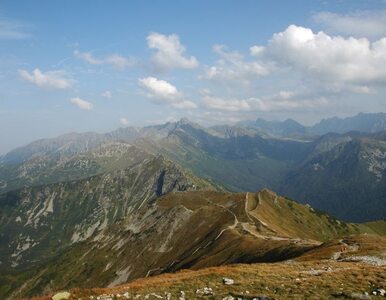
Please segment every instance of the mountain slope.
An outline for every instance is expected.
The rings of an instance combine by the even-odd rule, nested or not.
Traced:
[[[283,193],[304,203],[308,203],[317,208],[328,211],[335,216],[345,220],[358,221],[384,219],[386,215],[386,172],[386,142],[381,140],[358,136],[343,135],[330,140],[326,143],[325,139],[321,140],[311,155],[297,168],[288,174],[279,190]]]
[[[312,145],[308,143],[263,138],[257,135],[241,134],[235,134],[224,136],[213,135],[206,130],[189,123],[185,122],[176,125],[167,137],[154,141],[146,139],[140,139],[134,142],[135,145],[153,153],[161,153],[192,171],[200,177],[208,178],[231,190],[236,191],[256,190],[265,187],[274,188],[289,169],[295,165],[306,156]]]
[[[43,154],[37,154],[29,159],[17,164],[11,164],[5,163],[0,166],[0,193],[17,189],[23,187],[36,186],[40,185],[81,179],[111,171],[127,168],[140,162],[149,157],[148,153],[129,144],[124,142],[107,142],[94,147],[91,151],[65,155]]]
[[[364,262],[356,262],[334,261],[330,256],[341,248],[341,244],[337,243],[334,250],[332,245],[330,255],[327,259],[316,259],[304,261],[291,260],[279,263],[239,264],[207,268],[195,271],[185,270],[171,274],[166,274],[137,280],[133,282],[115,287],[106,288],[82,289],[77,288],[69,291],[75,299],[87,299],[100,297],[121,298],[142,298],[155,299],[161,297],[165,298],[178,299],[183,296],[188,299],[206,298],[223,299],[383,299],[378,290],[386,287],[385,279],[386,265],[374,265]],[[364,246],[374,253],[381,254],[375,247],[375,238],[385,246],[386,238],[372,237],[367,235],[349,239],[360,249]],[[224,277],[233,280],[234,284],[224,285]],[[51,296],[55,292],[50,295],[40,297],[35,300],[51,300]],[[350,255],[355,255],[357,251],[352,251]],[[373,296],[375,291],[379,296]]]
[[[2,163],[7,164],[17,164],[28,160],[35,157],[51,155],[62,156],[66,156],[89,151],[101,144],[108,141],[105,136],[106,135],[90,132],[86,133],[71,133],[59,136],[60,137],[49,139],[41,139],[24,146],[11,151],[2,157]]]
[[[304,137],[308,136],[307,128],[294,120],[289,119],[282,121],[269,121],[259,118],[255,121],[251,121],[241,122],[238,125],[256,129],[263,133],[267,134],[274,137]]]
[[[145,203],[153,201],[158,197],[173,190],[182,190],[206,188],[211,188],[211,185],[181,170],[171,162],[166,160],[162,156],[154,157],[149,154],[147,159],[131,167],[80,180],[20,189],[0,195],[0,258],[3,267],[15,267],[22,268],[43,262],[42,258],[48,259],[72,244],[84,240],[141,207]]]
[[[316,212],[311,208],[283,198],[268,190],[264,190],[256,194],[248,193],[235,194],[216,192],[177,192],[168,194],[132,213],[119,222],[111,225],[84,241],[76,244],[59,256],[31,274],[31,279],[26,281],[18,292],[26,295],[39,294],[59,289],[74,287],[112,286],[138,278],[187,268],[192,269],[235,263],[272,262],[300,256],[318,247],[323,241],[351,234],[374,231],[363,225],[348,224],[336,220],[327,215]]]

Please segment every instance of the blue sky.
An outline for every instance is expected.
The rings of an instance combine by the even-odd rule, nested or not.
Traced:
[[[121,126],[142,126],[186,117],[205,125],[234,122],[259,117],[270,119],[284,119],[290,117],[308,125],[324,117],[352,115],[362,111],[369,112],[386,111],[385,87],[386,79],[386,26],[386,2],[382,0],[366,1],[151,1],[13,1],[1,0],[0,8],[0,154],[38,138],[49,137],[72,131],[90,131],[105,132]]]

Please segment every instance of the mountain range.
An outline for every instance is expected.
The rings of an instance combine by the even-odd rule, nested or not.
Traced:
[[[312,127],[305,127],[294,121],[274,122],[261,120],[206,128],[186,119],[148,127],[125,127],[105,134],[91,133],[71,133],[51,139],[42,139],[9,152],[0,158],[0,297],[32,296],[66,288],[115,286],[135,279],[183,269],[194,269],[238,263],[274,262],[307,257],[330,243],[340,244],[339,240],[351,235],[386,235],[386,221],[378,221],[386,218],[386,141],[385,126],[386,114],[360,114],[346,119],[335,118],[324,120]]]
[[[269,121],[259,118],[255,121],[243,121],[239,123],[240,126],[258,129],[262,132],[277,137],[287,137],[291,136],[296,137],[312,137],[318,135],[322,135],[330,133],[346,133],[351,131],[355,131],[367,133],[374,133],[384,131],[386,130],[386,113],[360,113],[357,115],[344,118],[335,117],[324,119],[312,126],[305,126],[292,119],[288,119],[283,121]]]
[[[81,134],[69,134],[52,139],[40,140],[10,152],[0,158],[0,192],[12,191],[18,188],[81,179],[130,166],[142,160],[148,155],[162,155],[169,160],[192,172],[196,176],[203,178],[230,191],[254,191],[267,187],[315,207],[347,221],[366,221],[385,218],[385,174],[386,162],[385,135],[383,131],[373,133],[365,132],[369,127],[365,126],[362,132],[329,133],[311,138],[307,133],[302,139],[272,137],[269,133],[261,134],[261,129],[225,125],[206,128],[182,118],[179,122],[141,128],[129,127],[123,128],[104,134],[89,133]],[[359,114],[358,116],[340,120],[347,125],[353,120],[353,128],[363,118],[369,125],[370,114]],[[373,114],[373,129],[378,124],[381,114]]]

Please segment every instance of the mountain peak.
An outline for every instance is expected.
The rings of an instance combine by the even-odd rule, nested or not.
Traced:
[[[202,128],[198,123],[194,122],[189,119],[185,117],[184,117],[179,120],[180,121],[175,122],[176,127],[183,126],[190,126],[194,128]]]
[[[176,122],[179,124],[191,124],[192,123],[188,118],[184,117],[182,118],[178,121]]]

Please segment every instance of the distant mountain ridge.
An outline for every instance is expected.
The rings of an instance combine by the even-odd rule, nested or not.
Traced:
[[[358,115],[350,117],[344,118],[339,118],[335,117],[321,120],[318,124],[314,125],[311,130],[313,133],[320,134],[324,134],[332,132],[339,133],[346,133],[351,131],[355,131],[371,133],[381,132],[386,130],[386,113],[359,113]]]
[[[255,121],[245,121],[238,123],[238,125],[251,128],[255,128],[276,137],[287,137],[291,136],[293,137],[321,135],[329,133],[346,133],[351,131],[355,131],[367,133],[372,133],[381,132],[386,130],[386,113],[360,113],[351,117],[341,118],[335,117],[324,119],[312,126],[304,126],[296,121],[291,119],[288,119],[284,121],[269,121],[259,118]]]
[[[268,121],[259,117],[256,121],[246,121],[238,123],[239,126],[255,128],[261,131],[269,134],[273,136],[302,136],[307,134],[307,128],[293,119],[287,119],[283,121]]]

